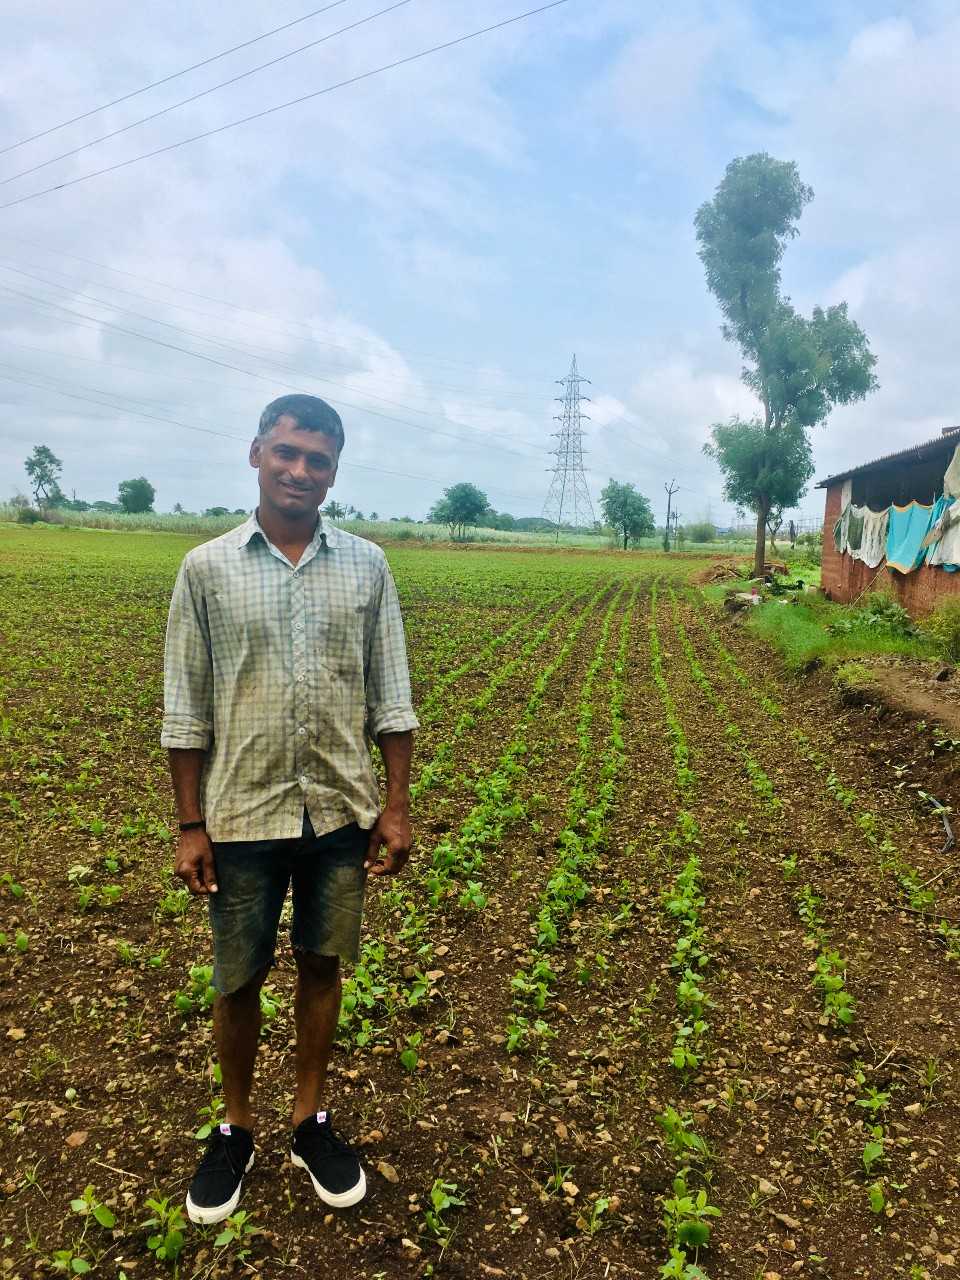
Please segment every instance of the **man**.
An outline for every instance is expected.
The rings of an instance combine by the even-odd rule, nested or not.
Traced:
[[[195,1224],[216,1223],[235,1211],[254,1153],[251,1089],[260,1025],[260,989],[271,966],[282,905],[292,884],[292,941],[297,968],[295,1012],[297,1042],[292,1161],[308,1172],[315,1191],[328,1206],[347,1207],[365,1195],[365,1176],[355,1152],[331,1127],[325,1075],[341,1005],[340,961],[356,961],[366,876],[396,875],[408,860],[411,844],[409,780],[414,717],[400,611],[393,581],[380,548],[326,524],[317,511],[334,483],[345,438],[341,420],[329,404],[315,397],[289,394],[266,406],[248,456],[259,477],[259,507],[245,524],[187,553],[171,601],[166,640],[163,746],[167,747],[180,824],[175,870],[193,894],[206,896],[213,935],[216,1043],[223,1081],[226,1120],[214,1133],[187,1194],[187,1214]],[[382,808],[368,740],[377,739],[386,770],[386,800]]]

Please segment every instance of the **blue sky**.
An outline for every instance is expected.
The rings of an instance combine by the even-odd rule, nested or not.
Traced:
[[[468,478],[482,485],[497,508],[537,515],[546,493],[552,398],[574,350],[593,387],[586,449],[594,498],[609,475],[634,481],[661,509],[664,482],[677,476],[684,516],[729,516],[716,469],[700,452],[711,422],[753,408],[698,263],[691,219],[734,156],[761,150],[795,161],[817,195],[785,260],[784,286],[801,308],[846,298],[878,353],[881,390],[861,405],[839,411],[815,437],[818,476],[935,434],[956,419],[954,313],[960,281],[954,227],[958,182],[952,156],[960,111],[957,8],[941,3],[788,6],[571,0],[561,7],[471,43],[157,158],[0,211],[0,452],[3,497],[26,487],[21,463],[35,442],[47,442],[64,461],[64,486],[88,498],[113,496],[120,479],[144,473],[157,485],[159,507],[251,506],[256,496],[244,449],[265,400],[292,388],[324,394],[342,411],[349,439],[336,494],[366,511],[423,516],[444,485]],[[94,11],[58,0],[13,3],[0,56],[0,137],[10,142],[308,11],[309,1],[134,7],[107,0]],[[412,0],[394,13],[0,189],[8,200],[192,134],[521,12],[523,0]],[[347,0],[330,13],[0,158],[1,179],[384,7]],[[121,326],[195,352],[186,356],[107,326]],[[822,496],[812,489],[801,512],[818,515]],[[134,416],[135,410],[227,436]]]

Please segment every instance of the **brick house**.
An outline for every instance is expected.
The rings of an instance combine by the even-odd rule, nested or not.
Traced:
[[[822,584],[827,598],[847,604],[869,590],[888,590],[914,615],[929,612],[945,595],[960,595],[960,573],[950,573],[926,564],[907,575],[888,568],[885,562],[873,569],[848,554],[838,552],[834,542],[834,527],[848,501],[879,511],[893,503],[901,506],[913,500],[930,505],[942,494],[944,474],[960,441],[960,427],[950,427],[932,440],[852,468],[819,482],[817,487],[826,490],[822,564]]]

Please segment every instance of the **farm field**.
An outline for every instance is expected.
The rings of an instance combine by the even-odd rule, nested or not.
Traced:
[[[220,1119],[210,1020],[206,913],[171,876],[174,816],[160,737],[162,640],[170,588],[189,539],[173,535],[0,528],[0,1107],[0,1265],[4,1279],[49,1274],[322,1276],[331,1280],[437,1277],[580,1278],[922,1280],[960,1265],[960,980],[960,888],[930,796],[956,807],[956,744],[921,726],[840,707],[819,683],[788,680],[770,654],[702,599],[691,577],[706,561],[653,554],[389,548],[403,604],[420,718],[413,794],[417,852],[402,878],[370,888],[362,959],[347,985],[330,1099],[336,1123],[362,1146],[371,1193],[354,1211],[328,1214],[286,1156],[292,1077],[292,956],[283,946],[267,989],[257,1084],[258,1158],[231,1228],[193,1229],[176,1219],[206,1126]]]

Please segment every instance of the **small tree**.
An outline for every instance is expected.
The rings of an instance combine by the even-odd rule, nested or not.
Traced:
[[[342,519],[346,516],[347,510],[346,506],[334,500],[330,500],[322,510],[323,514],[334,520]]]
[[[63,497],[59,484],[59,477],[62,471],[62,463],[46,445],[36,445],[24,465],[34,492],[35,505],[41,508],[57,504]]]
[[[653,534],[655,530],[655,523],[650,502],[646,497],[638,493],[633,484],[618,482],[611,478],[601,493],[601,506],[607,523],[623,540],[623,549],[627,548],[629,541]]]
[[[849,318],[845,302],[825,309],[815,307],[810,320],[800,315],[780,292],[780,265],[788,240],[797,236],[797,222],[814,192],[800,180],[797,166],[762,153],[732,160],[712,200],[700,206],[694,223],[708,287],[717,299],[724,319],[723,336],[739,345],[745,362],[742,378],[759,399],[763,415],[749,424],[731,420],[732,438],[720,435],[716,426],[706,452],[722,461],[729,493],[756,514],[755,575],[763,574],[768,516],[775,505],[793,505],[766,482],[776,474],[781,491],[802,491],[810,473],[807,429],[824,422],[834,407],[860,400],[878,385],[872,369],[876,362],[861,327]],[[738,477],[731,470],[739,458],[747,469]]]
[[[463,538],[468,527],[476,526],[490,510],[490,505],[486,495],[470,482],[462,482],[444,490],[444,496],[431,509],[428,515],[428,520],[433,523],[445,524],[449,527],[452,539]]]
[[[710,520],[702,519],[690,523],[685,526],[687,536],[692,543],[706,543],[715,541],[717,534],[716,528]]]
[[[735,418],[712,428],[712,441],[704,446],[704,452],[718,463],[724,478],[724,495],[728,501],[763,513],[764,533],[773,513],[779,513],[772,533],[779,529],[783,510],[797,505],[814,470],[810,442],[803,428],[791,423],[777,433],[770,433],[759,419],[743,421]],[[754,566],[755,577],[763,574],[763,559],[758,567]]]
[[[118,489],[118,501],[124,512],[134,514],[152,512],[155,495],[155,489],[145,476],[135,478],[120,482]]]

